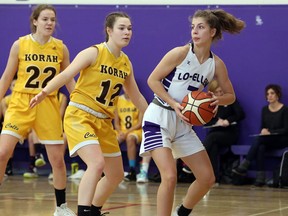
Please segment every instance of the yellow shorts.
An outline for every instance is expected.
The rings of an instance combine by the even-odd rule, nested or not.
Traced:
[[[120,156],[121,152],[117,141],[117,137],[115,132],[113,128],[112,119],[102,119],[95,116],[74,106],[69,105],[66,110],[64,120],[64,130],[67,137],[68,145],[71,157],[76,156],[79,149],[84,146],[94,144],[100,144],[100,146],[104,156],[109,157],[113,157]]]
[[[29,104],[34,95],[30,94],[23,93],[17,92],[13,92],[8,108],[5,114],[2,130],[1,134],[9,134],[18,138],[20,142],[27,138],[29,132],[34,129],[39,139],[42,144],[64,144],[63,137],[63,133],[62,122],[60,114],[60,110],[59,103],[57,96],[50,96],[45,98],[42,102],[32,109],[29,108]]]
[[[141,144],[142,138],[142,129],[137,129],[139,130],[134,130],[128,133],[127,137],[131,135],[135,137],[137,141],[137,144]],[[115,130],[115,131],[118,137],[118,131]]]

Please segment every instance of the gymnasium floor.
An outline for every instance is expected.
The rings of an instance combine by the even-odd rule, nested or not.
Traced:
[[[273,216],[281,216],[288,215],[288,189],[277,189],[266,187],[258,188],[248,185],[242,186],[220,185],[212,188],[193,211],[193,216]],[[52,216],[55,208],[55,204],[53,187],[45,175],[35,179],[25,179],[19,175],[15,175],[7,178],[0,188],[0,216]],[[156,216],[156,194],[159,183],[136,184],[135,182],[122,182],[104,207],[104,211],[110,211],[109,215],[142,216]],[[68,205],[72,210],[76,211],[77,201],[77,192],[79,181],[68,181],[67,190],[67,197]],[[179,204],[183,198],[188,185],[185,183],[179,183],[175,192],[175,205]]]

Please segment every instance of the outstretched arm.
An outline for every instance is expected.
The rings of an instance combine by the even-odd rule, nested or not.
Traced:
[[[98,50],[94,47],[90,47],[80,52],[66,69],[51,80],[47,85],[41,92],[31,99],[30,104],[30,108],[32,108],[38,104],[48,95],[52,92],[59,89],[61,87],[72,80],[76,74],[80,72],[82,69],[86,68],[94,62],[98,54]]]

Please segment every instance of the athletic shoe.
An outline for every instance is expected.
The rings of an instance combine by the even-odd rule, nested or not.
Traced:
[[[100,215],[100,216],[104,216],[110,214],[110,212],[105,212]]]
[[[128,174],[124,176],[124,181],[136,181],[136,173],[134,169],[131,169],[129,173]]]
[[[69,176],[68,179],[72,180],[73,179],[81,179],[83,176],[85,172],[85,171],[81,169],[79,170],[74,174]]]
[[[35,167],[29,167],[28,169],[23,175],[24,178],[37,178],[38,177],[37,168]]]
[[[148,181],[148,177],[147,172],[146,172],[143,170],[142,169],[138,175],[137,173],[137,178],[136,182],[139,183],[147,183]]]
[[[48,176],[49,181],[50,180],[53,180],[53,173],[51,172]]]
[[[55,212],[54,211],[54,216],[76,216],[76,215],[72,210],[67,207],[67,203],[63,203],[59,208],[57,205]]]
[[[184,165],[182,169],[182,171],[188,174],[192,174],[192,172],[190,168],[186,165]]]
[[[5,174],[9,176],[13,175],[13,170],[12,161],[11,157],[8,162],[6,167]]]
[[[35,166],[37,167],[41,167],[45,165],[46,164],[46,160],[45,162],[43,155],[40,153],[39,153],[35,155]]]
[[[159,182],[157,183],[161,182],[161,176],[159,172],[157,172],[157,173],[153,175],[153,176],[148,178],[149,180],[155,182]]]
[[[173,216],[178,216],[178,211],[180,207],[180,205],[178,205],[175,209],[175,210],[172,215]]]
[[[238,175],[245,176],[247,174],[247,170],[245,169],[243,169],[239,167],[232,169],[232,172]]]

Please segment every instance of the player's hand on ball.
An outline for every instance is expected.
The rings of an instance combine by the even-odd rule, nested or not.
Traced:
[[[172,108],[174,109],[178,117],[179,117],[184,121],[190,124],[189,121],[189,119],[182,114],[182,111],[184,108],[180,103],[176,102]]]
[[[219,100],[217,96],[215,96],[215,94],[213,92],[209,91],[208,94],[211,95],[212,98],[210,99],[211,103],[210,106],[212,107],[214,106],[215,108],[213,109],[214,117],[216,116],[218,109]]]

